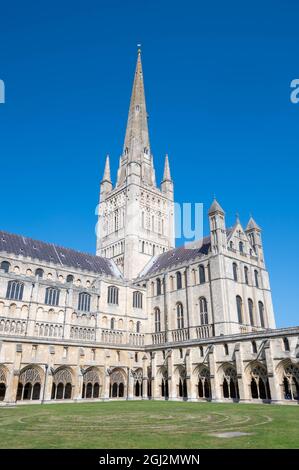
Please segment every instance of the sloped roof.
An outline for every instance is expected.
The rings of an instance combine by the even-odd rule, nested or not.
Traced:
[[[163,253],[156,257],[143,271],[141,277],[146,277],[153,274],[157,272],[163,271],[172,267],[178,264],[182,264],[186,262],[190,261],[202,255],[208,254],[210,246],[210,237],[205,237],[202,241],[201,247],[193,248],[187,248],[184,246],[173,249]]]
[[[65,267],[69,267],[92,272],[99,274],[104,274],[119,277],[120,275],[114,263],[109,259],[61,247],[57,245],[36,240],[19,235],[9,233],[4,231],[0,231],[0,252],[6,252],[10,254],[20,255],[44,262],[53,263]]]

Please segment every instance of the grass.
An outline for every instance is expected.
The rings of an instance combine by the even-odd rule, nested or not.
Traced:
[[[0,448],[115,448],[243,448],[299,448],[299,407],[287,405],[263,405],[200,403],[153,401],[114,401],[108,402],[68,404],[32,405],[9,408],[0,408]],[[236,431],[248,433],[240,437],[222,438],[214,435],[218,433]]]

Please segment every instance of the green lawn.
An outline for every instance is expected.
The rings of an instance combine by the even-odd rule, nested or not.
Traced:
[[[299,406],[227,404],[150,401],[119,401],[92,403],[18,406],[11,408],[0,408],[0,448],[299,448]],[[225,438],[214,436],[223,432],[239,431],[247,434],[242,436]]]

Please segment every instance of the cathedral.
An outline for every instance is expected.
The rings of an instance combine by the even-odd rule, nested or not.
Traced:
[[[124,143],[115,184],[111,180],[109,156],[107,156],[100,191],[98,211],[96,254],[92,255],[0,230],[0,407],[28,403],[75,402],[114,400],[169,400],[272,403],[299,403],[299,327],[276,329],[268,273],[266,268],[260,227],[252,217],[244,228],[238,218],[233,227],[226,227],[225,212],[215,198],[208,212],[209,235],[193,244],[175,247],[174,183],[171,176],[171,165],[166,154],[162,183],[157,185],[149,137],[141,56],[139,50],[137,60]]]

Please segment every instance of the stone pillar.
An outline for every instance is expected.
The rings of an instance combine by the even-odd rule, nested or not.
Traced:
[[[273,359],[273,352],[272,350],[273,346],[271,340],[269,339],[266,343],[264,347],[266,363],[269,382],[270,391],[271,395],[271,401],[273,402],[277,402],[282,401],[281,391],[279,385],[279,377],[275,369],[275,367]]]
[[[169,400],[176,400],[178,395],[177,393],[176,386],[176,379],[174,371],[173,358],[173,351],[169,350],[167,352],[168,378],[168,388]]]
[[[187,385],[188,401],[197,401],[197,393],[196,386],[194,383],[195,381],[192,374],[192,363],[193,351],[192,349],[188,349],[186,353],[185,364],[186,362],[186,377]]]
[[[236,343],[235,348],[235,359],[237,376],[240,401],[249,401],[250,399],[249,393],[249,389],[246,383],[246,378],[244,370],[243,354],[242,349],[242,343]]]
[[[109,366],[110,354],[109,350],[104,350],[104,375],[103,392],[103,396],[104,400],[109,400],[110,392],[110,370]]]
[[[14,368],[14,366],[12,366],[9,371],[7,375],[7,386],[5,398],[5,402],[10,403],[15,403],[16,401],[16,397],[19,378],[19,370]]]
[[[157,368],[157,363],[156,365],[157,359],[157,353],[155,352],[153,352],[152,357],[152,362],[151,360],[152,368],[152,399],[159,399],[161,398],[161,394]]]
[[[53,374],[54,370],[52,367],[48,366],[47,365],[45,372],[45,376],[44,391],[43,389],[41,399],[44,401],[42,402],[47,402],[51,400],[52,393],[53,379]]]
[[[208,358],[210,373],[211,391],[212,397],[212,401],[222,401],[221,390],[219,379],[217,371],[216,356],[216,347],[213,345],[210,349],[208,354]]]
[[[142,359],[143,363],[143,373],[142,392],[142,399],[148,399],[148,369],[147,371],[148,365],[148,359],[146,355],[144,355]]]
[[[127,399],[129,400],[133,400],[134,398],[134,377],[133,372],[131,368],[128,368],[128,384]]]

